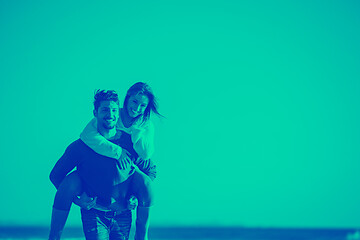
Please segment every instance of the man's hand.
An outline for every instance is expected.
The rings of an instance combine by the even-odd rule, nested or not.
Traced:
[[[138,199],[134,196],[131,196],[128,200],[127,207],[128,209],[133,210],[137,207],[138,203]]]
[[[84,209],[89,210],[95,206],[96,204],[97,197],[91,198],[85,192],[81,194],[80,197],[75,197],[74,199],[74,203]]]
[[[127,150],[123,149],[122,148],[122,152],[120,158],[118,160],[120,169],[126,169],[131,163],[130,153]]]

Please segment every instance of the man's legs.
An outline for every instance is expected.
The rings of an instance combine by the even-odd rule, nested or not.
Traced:
[[[130,210],[125,211],[115,217],[111,217],[107,216],[105,212],[99,211],[94,209],[86,210],[81,208],[81,216],[83,225],[83,229],[85,236],[86,240],[128,240],[129,238],[131,226],[132,216]]]
[[[52,211],[50,231],[49,236],[49,240],[56,240],[60,239],[63,230],[71,207],[72,202],[75,196],[79,195],[81,192],[81,181],[76,171],[71,173],[67,176],[65,178],[60,185],[56,193],[55,197]]]
[[[109,240],[109,228],[111,221],[112,220],[107,219],[96,212],[92,209],[88,210],[81,208],[81,217],[83,225],[83,230],[86,240]]]
[[[132,214],[131,210],[125,210],[125,211],[118,215],[114,217],[114,223],[111,228],[110,236],[110,240],[120,240],[118,239],[124,240],[128,240],[129,238],[132,220]]]

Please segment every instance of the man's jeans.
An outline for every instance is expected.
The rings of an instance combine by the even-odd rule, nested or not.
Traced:
[[[86,240],[128,240],[129,238],[130,231],[132,219],[132,214],[130,210],[126,210],[120,214],[113,217],[108,215],[104,212],[92,209],[90,210],[81,209],[81,216],[83,225],[83,229],[85,236]]]

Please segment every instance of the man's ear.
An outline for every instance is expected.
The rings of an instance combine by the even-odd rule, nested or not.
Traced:
[[[93,113],[94,117],[97,117],[97,112],[94,108]]]

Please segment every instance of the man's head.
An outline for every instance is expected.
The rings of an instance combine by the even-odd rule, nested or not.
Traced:
[[[95,92],[94,101],[94,109],[93,113],[97,120],[98,125],[97,126],[99,131],[103,130],[107,131],[115,128],[117,122],[119,117],[119,103],[118,94],[113,90],[98,90]]]

